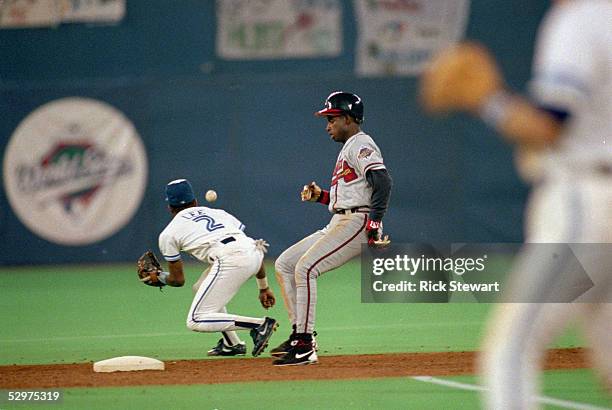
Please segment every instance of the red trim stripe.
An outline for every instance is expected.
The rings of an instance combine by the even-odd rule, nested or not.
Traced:
[[[332,208],[335,208],[338,201],[338,194],[339,184],[337,184],[335,185],[334,196],[335,196],[333,206],[332,204]],[[331,201],[331,198],[330,199]]]
[[[344,114],[343,110],[335,108],[331,108],[331,109],[326,108],[316,112],[315,113],[316,116],[339,116]]]
[[[361,233],[365,228],[368,219],[368,215],[364,215],[364,222],[360,229],[351,237],[346,241],[336,248],[316,261],[307,271],[306,279],[307,281],[307,308],[304,326],[304,330],[303,334],[307,332],[308,320],[309,316],[310,296],[310,273],[315,266],[323,260],[328,257],[335,253],[345,246]]]

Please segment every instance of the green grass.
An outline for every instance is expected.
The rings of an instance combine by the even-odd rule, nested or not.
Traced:
[[[385,378],[381,379],[355,380],[281,382],[263,382],[210,385],[175,386],[159,386],[108,388],[72,388],[64,390],[62,409],[191,409],[195,408],[228,410],[235,409],[348,409],[479,409],[481,399],[478,392],[463,390],[421,382],[410,378]],[[605,407],[612,404],[598,386],[591,372],[586,370],[567,371],[545,371],[542,395],[552,398]],[[477,384],[475,377],[461,376],[442,378],[469,384]],[[545,406],[546,410],[560,408],[555,406]],[[42,408],[38,405],[31,408]]]
[[[188,286],[181,288],[167,288],[163,291],[138,284],[133,265],[100,265],[96,266],[71,266],[47,268],[16,268],[0,270],[2,293],[0,300],[0,321],[11,325],[4,327],[0,336],[0,364],[86,362],[124,355],[140,355],[168,359],[200,358],[218,339],[219,335],[190,332],[184,324],[192,298],[191,284],[199,277],[199,265],[187,266]],[[440,304],[361,304],[359,270],[355,263],[321,276],[318,282],[317,328],[322,354],[356,354],[367,353],[477,350],[491,305],[474,303]],[[278,298],[277,306],[267,312],[260,307],[254,280],[249,280],[227,308],[232,312],[253,316],[270,315],[280,320],[281,327],[272,340],[272,344],[282,341],[289,334],[290,328],[278,288],[272,279],[272,285]],[[576,346],[582,343],[571,331],[557,342],[557,346]],[[244,339],[250,342],[248,335],[243,334]]]
[[[4,325],[0,334],[0,364],[14,364],[90,362],[121,355],[142,355],[166,360],[204,358],[206,350],[215,344],[219,335],[190,332],[185,325],[185,318],[192,299],[191,284],[198,278],[201,266],[187,265],[188,287],[159,290],[138,284],[133,265],[99,265],[0,269],[0,320]],[[215,409],[274,408],[284,409],[379,408],[423,409],[479,408],[479,399],[477,393],[424,383],[408,378],[391,378],[348,381],[259,382],[218,385],[125,387],[121,388],[66,388],[62,408],[88,409],[131,408],[171,409],[192,408]],[[353,262],[318,279],[317,332],[322,355],[398,352],[477,350],[492,305],[472,303],[434,304],[361,304],[359,266]],[[588,370],[567,372],[547,372],[544,380],[545,394],[560,398],[605,406],[606,400]],[[227,308],[232,312],[254,316],[272,315],[280,320],[282,326],[272,340],[272,344],[283,341],[290,329],[276,282],[271,280],[279,303],[268,313],[259,306],[255,282],[250,280]],[[556,342],[556,346],[579,346],[583,343],[571,330]],[[474,383],[474,377],[457,377],[452,380]],[[35,405],[31,408],[59,408],[55,406]]]
[[[388,378],[383,379],[328,381],[268,382],[217,385],[166,387],[156,388],[70,389],[65,392],[64,403],[65,408],[75,408],[104,409],[117,404],[116,408],[133,409],[149,408],[154,409],[191,409],[195,408],[227,410],[234,409],[367,409],[449,409],[449,403],[460,398],[461,402],[470,404],[468,408],[475,408],[478,400],[476,394],[460,391],[447,391],[443,394],[431,395],[429,387],[408,378]]]
[[[595,376],[591,370],[585,369],[577,370],[559,370],[543,372],[539,396],[591,405],[606,408],[612,408],[612,402],[611,397],[605,393],[600,382]],[[475,376],[456,376],[454,377],[448,377],[443,379],[470,384],[478,384]],[[454,390],[450,388],[442,386],[436,386],[439,392],[446,395],[445,390]],[[551,409],[568,408],[550,405],[542,405],[543,408]],[[477,393],[470,393],[475,396]]]

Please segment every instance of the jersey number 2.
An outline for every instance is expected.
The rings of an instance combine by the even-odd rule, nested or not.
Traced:
[[[210,232],[220,229],[224,228],[224,225],[220,223],[215,223],[215,220],[211,217],[207,215],[202,215],[193,219],[194,222],[206,221],[205,229],[209,231]]]

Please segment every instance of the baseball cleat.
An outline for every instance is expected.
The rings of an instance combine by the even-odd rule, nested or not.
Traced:
[[[308,365],[318,363],[318,357],[313,343],[300,340],[293,340],[291,343],[291,347],[287,353],[282,357],[274,361],[272,365],[279,366]]]
[[[292,333],[289,338],[289,339],[285,341],[275,348],[270,351],[270,355],[274,357],[281,357],[288,353],[291,347],[291,343],[295,338],[295,333]],[[312,338],[312,344],[315,350],[315,352],[318,351],[318,346],[315,338],[318,332],[314,331]]]
[[[278,326],[278,324],[276,320],[272,318],[266,317],[263,324],[258,327],[251,330],[250,334],[253,340],[254,346],[252,353],[253,356],[257,356],[261,354],[268,345],[268,342],[274,332]]]
[[[224,344],[223,337],[214,348],[210,349],[207,353],[208,356],[242,356],[246,354],[246,345],[244,342],[237,344],[233,346],[228,346]]]
[[[281,357],[288,353],[291,347],[291,343],[293,340],[293,335],[291,335],[290,338],[271,350],[270,351],[270,355],[274,357]]]

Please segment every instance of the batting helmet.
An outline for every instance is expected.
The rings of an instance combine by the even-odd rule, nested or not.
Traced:
[[[357,123],[363,122],[364,116],[364,107],[361,98],[355,94],[339,91],[337,91],[330,94],[325,101],[325,107],[321,110],[317,111],[314,115],[321,116],[337,116],[347,114],[353,118],[354,118]]]

